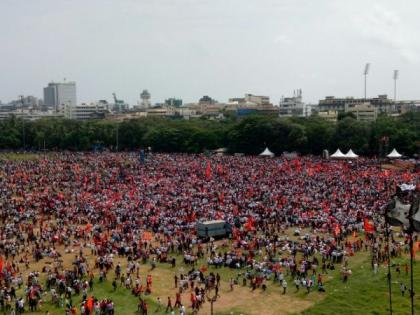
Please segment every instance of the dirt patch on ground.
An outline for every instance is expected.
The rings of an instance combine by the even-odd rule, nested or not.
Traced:
[[[227,292],[223,290],[220,298],[214,305],[216,312],[228,312],[233,309],[245,312],[246,314],[255,315],[259,314],[270,315],[278,315],[294,313],[299,313],[313,305],[313,302],[303,300],[297,297],[294,297],[288,294],[282,295],[279,289],[268,292],[257,291],[252,292],[249,288],[243,287],[235,287],[234,292]],[[200,314],[210,314],[210,303],[207,303]]]

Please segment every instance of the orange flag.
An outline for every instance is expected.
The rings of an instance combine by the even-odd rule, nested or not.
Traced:
[[[93,312],[94,302],[93,297],[89,297],[86,302],[86,307],[90,310],[88,311]]]
[[[334,232],[335,236],[337,236],[341,233],[341,229],[339,225],[337,224],[336,223]]]
[[[209,180],[211,179],[211,166],[209,161],[208,160],[205,174],[206,175],[206,179]]]
[[[364,221],[364,227],[365,233],[374,233],[375,231],[375,229],[372,223],[371,224],[367,218],[365,218]]]

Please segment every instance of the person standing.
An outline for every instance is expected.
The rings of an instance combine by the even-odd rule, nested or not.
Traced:
[[[157,298],[157,305],[156,312],[162,311],[161,310],[162,306],[161,304],[161,300],[159,296]]]
[[[402,282],[400,283],[400,287],[401,295],[404,296],[405,296],[405,293],[407,289],[406,285]]]
[[[295,283],[296,291],[297,292],[299,291],[301,282],[298,278],[295,278],[294,283]]]
[[[220,284],[221,277],[219,273],[217,273],[216,276],[216,285],[219,286]]]
[[[176,301],[174,307],[175,308],[180,307],[182,305],[181,302],[181,295],[178,291],[176,294]]]
[[[373,273],[376,275],[378,271],[378,264],[376,261],[373,265]]]
[[[401,272],[400,268],[400,264],[397,264],[396,267],[396,272],[398,275],[399,277]]]
[[[173,308],[171,299],[168,295],[167,304],[166,311],[164,312],[168,312],[169,310],[173,311]]]
[[[283,291],[283,295],[287,294],[286,293],[287,287],[287,282],[284,278],[282,282]]]

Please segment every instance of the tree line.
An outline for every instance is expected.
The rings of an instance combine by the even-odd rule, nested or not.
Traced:
[[[35,121],[26,121],[13,117],[0,122],[0,149],[7,150],[70,150],[87,151],[97,147],[113,150],[136,150],[150,146],[156,152],[178,152],[197,153],[226,146],[230,152],[239,152],[247,154],[259,154],[267,145],[276,155],[286,151],[294,151],[304,154],[320,155],[325,148],[333,152],[339,147],[343,152],[351,148],[360,155],[377,155],[381,152],[395,148],[405,155],[412,155],[420,152],[420,112],[410,112],[397,117],[381,116],[375,122],[369,123],[358,121],[351,116],[341,115],[338,122],[334,124],[315,116],[307,118],[283,118],[267,116],[250,116],[240,119],[232,117],[221,121],[201,119],[187,121],[158,118],[143,118],[119,122],[103,120],[89,121],[80,121],[61,119],[43,119]]]

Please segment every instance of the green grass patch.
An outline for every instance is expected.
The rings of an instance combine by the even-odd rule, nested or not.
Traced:
[[[7,161],[24,161],[37,160],[45,156],[43,155],[45,154],[31,153],[15,153],[9,152],[7,153],[0,153],[0,160]]]
[[[326,298],[318,302],[311,308],[302,313],[306,315],[349,314],[389,314],[389,302],[387,274],[387,268],[383,266],[379,267],[379,271],[375,276],[371,269],[369,257],[367,253],[358,253],[354,260],[350,260],[350,268],[353,272],[347,283],[343,283],[339,277],[339,270],[334,271],[334,278],[326,284]],[[399,277],[393,268],[391,271],[392,279],[392,292],[393,314],[411,314],[410,300],[408,290],[403,297],[400,290],[400,283],[404,282],[408,289],[410,286],[410,277],[402,271]],[[415,289],[419,290],[420,280],[420,270],[418,265],[414,265],[414,283]],[[415,313],[420,313],[420,297],[418,294],[415,298]],[[394,262],[404,263],[409,261],[403,259],[399,259]]]

